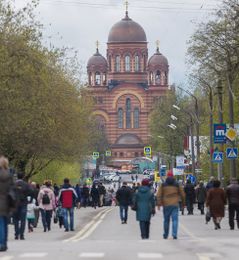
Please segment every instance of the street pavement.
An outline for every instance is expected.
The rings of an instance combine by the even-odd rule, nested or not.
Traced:
[[[34,233],[26,233],[26,241],[15,241],[13,234],[13,227],[10,225],[9,236],[9,241],[8,245],[9,249],[6,253],[0,253],[0,260],[27,259],[65,259],[69,260],[78,259],[132,260],[141,259],[166,259],[175,260],[179,259],[188,260],[204,260],[237,259],[239,250],[239,230],[230,231],[228,224],[228,216],[222,221],[222,230],[214,230],[212,222],[205,224],[205,218],[197,213],[192,216],[185,215],[180,217],[180,223],[178,240],[174,240],[170,237],[167,241],[162,238],[163,230],[162,228],[163,224],[162,211],[157,211],[151,222],[151,232],[149,240],[141,240],[140,236],[139,225],[135,218],[135,212],[129,209],[129,215],[128,224],[121,224],[119,217],[119,207],[112,206],[94,209],[92,208],[83,208],[75,211],[76,221],[76,232],[64,232],[64,230],[59,228],[57,224],[53,224],[50,232],[44,233],[41,225],[35,229]]]

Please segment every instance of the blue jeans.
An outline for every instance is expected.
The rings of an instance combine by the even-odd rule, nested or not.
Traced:
[[[3,249],[7,247],[7,243],[8,229],[8,222],[7,217],[3,216],[0,216],[0,249]]]
[[[43,228],[44,226],[44,230],[45,232],[48,228],[48,232],[51,228],[51,222],[52,214],[52,210],[48,210],[40,209],[41,213]]]
[[[66,230],[69,230],[69,225],[68,216],[69,214],[70,220],[70,230],[73,231],[74,229],[74,209],[73,207],[71,208],[63,208],[64,216],[64,226]]]
[[[20,234],[20,237],[24,237],[25,227],[26,223],[27,205],[22,205],[24,206],[19,206],[13,216],[14,225],[15,229],[15,237],[18,238]]]
[[[128,205],[125,206],[121,205],[120,206],[120,215],[121,221],[127,222],[128,214]]]
[[[169,232],[170,218],[172,218],[172,236],[175,238],[177,238],[178,224],[178,206],[164,206],[163,210],[164,218],[164,234],[163,236],[165,239],[168,238]]]

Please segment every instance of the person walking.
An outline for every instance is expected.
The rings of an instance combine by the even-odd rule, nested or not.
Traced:
[[[33,191],[33,197],[35,201],[36,205],[35,209],[34,210],[34,217],[35,215],[34,221],[34,225],[33,223],[34,228],[36,228],[38,224],[40,212],[38,205],[38,200],[37,200],[40,189],[40,188],[39,184],[38,184],[34,182],[31,183],[31,184]]]
[[[24,174],[22,173],[18,173],[17,175],[17,179],[15,183],[15,187],[16,193],[18,200],[18,205],[16,210],[13,215],[13,219],[15,231],[15,240],[18,240],[20,237],[20,240],[24,240],[26,238],[24,237],[26,222],[27,208],[28,200],[27,202],[27,197],[29,196],[33,197],[33,191],[31,187],[28,183],[23,180],[24,176]]]
[[[225,211],[226,198],[226,194],[222,188],[220,188],[221,183],[219,180],[215,180],[213,184],[213,188],[209,189],[207,196],[206,206],[209,207],[209,210],[213,219],[213,220],[215,227],[216,230],[221,228],[220,223],[223,217],[224,217]]]
[[[30,196],[27,197],[28,202],[27,207],[27,215],[28,229],[28,233],[33,232],[34,225],[35,219],[35,209],[39,207],[36,206],[36,202],[35,198],[34,198]]]
[[[43,229],[44,227],[44,232],[52,230],[51,229],[51,222],[53,210],[55,210],[56,206],[56,199],[53,191],[51,188],[51,184],[48,180],[47,182],[46,180],[45,185],[42,186],[38,195],[38,203],[40,210],[42,219]]]
[[[133,200],[133,205],[135,205],[136,213],[136,220],[139,221],[141,236],[142,239],[149,239],[150,228],[150,224],[151,216],[155,214],[155,201],[154,194],[150,188],[149,185],[150,184],[148,179],[143,179],[142,181],[142,185],[134,195]]]
[[[101,182],[98,187],[99,197],[99,207],[103,207],[104,201],[104,196],[106,195],[106,191],[105,187]]]
[[[13,185],[13,179],[9,172],[8,167],[9,169],[9,164],[8,159],[2,156],[0,158],[0,251],[6,251],[7,249],[8,229],[8,217],[10,214],[10,206],[8,202],[8,195],[10,190]]]
[[[120,211],[120,215],[121,223],[123,224],[127,224],[128,214],[128,208],[130,204],[131,206],[132,200],[132,193],[131,188],[127,186],[127,182],[123,182],[123,183],[122,187],[117,190],[116,195],[116,199],[118,206],[119,204]]]
[[[81,196],[82,194],[82,205],[85,209],[87,205],[88,207],[89,201],[90,191],[88,186],[85,184],[83,186]]]
[[[99,204],[99,192],[95,184],[93,184],[91,188],[90,194],[92,199],[92,208],[93,206],[96,210],[96,208]]]
[[[77,195],[74,188],[71,186],[70,181],[68,178],[64,178],[64,183],[62,187],[59,192],[59,200],[61,203],[64,215],[64,222],[65,232],[68,232],[69,230],[69,225],[70,227],[70,231],[74,231],[74,207],[76,206],[78,199]],[[70,219],[70,224],[68,220],[68,219],[68,215]]]
[[[186,195],[186,203],[188,214],[189,215],[193,215],[193,209],[194,209],[193,205],[195,201],[195,195],[196,197],[194,186],[189,179],[188,179],[184,188],[184,191]]]
[[[164,230],[163,239],[167,239],[169,234],[169,230],[170,218],[172,218],[172,233],[173,239],[177,239],[178,225],[178,221],[179,201],[181,196],[182,205],[184,208],[185,202],[185,194],[183,188],[176,181],[173,176],[173,175],[172,171],[168,171],[166,180],[165,181],[159,188],[156,196],[157,198],[157,202],[158,210],[160,210],[160,206],[163,206],[164,224]]]
[[[226,191],[227,198],[228,202],[229,220],[229,225],[231,230],[234,230],[234,219],[236,214],[236,221],[238,230],[239,228],[239,185],[237,180],[233,178],[230,183],[231,184],[227,186]]]
[[[199,185],[196,189],[196,197],[198,204],[198,208],[201,212],[201,215],[204,215],[204,207],[206,200],[207,194],[207,190],[205,186],[204,185],[203,181],[200,181]]]

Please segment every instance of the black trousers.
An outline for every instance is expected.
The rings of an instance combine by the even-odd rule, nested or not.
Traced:
[[[229,204],[229,224],[231,229],[234,229],[234,220],[236,214],[237,226],[239,229],[239,205],[235,204]]]
[[[148,239],[149,237],[150,225],[150,221],[141,221],[139,222],[141,233],[142,240],[143,239]]]

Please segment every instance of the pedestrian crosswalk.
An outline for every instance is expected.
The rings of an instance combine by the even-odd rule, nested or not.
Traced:
[[[23,253],[19,255],[15,256],[8,255],[2,256],[0,256],[0,260],[6,260],[25,259],[32,259],[30,260],[39,259],[47,259],[45,260],[52,259],[52,257],[49,253],[45,252],[31,252],[27,253]],[[107,255],[107,253],[101,252],[81,252],[80,254],[76,254],[74,258],[70,258],[73,259],[88,259],[92,260],[97,259],[110,259],[110,255]],[[130,259],[146,259],[144,260],[151,259],[167,259],[167,254],[165,254],[157,252],[139,252],[139,253],[132,255],[130,255]],[[210,253],[197,253],[196,256],[198,260],[212,260],[216,259],[218,260],[223,259],[221,255],[217,253],[212,253],[208,252]],[[118,259],[116,255],[115,259]],[[126,257],[123,259],[127,259],[127,255]]]

